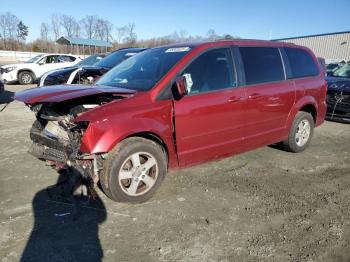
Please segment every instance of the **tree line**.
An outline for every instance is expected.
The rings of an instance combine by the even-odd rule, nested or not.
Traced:
[[[171,43],[195,41],[212,40],[223,38],[229,39],[234,37],[230,35],[217,35],[214,29],[209,29],[205,36],[195,36],[191,35],[185,30],[181,30],[165,36],[146,39],[138,39],[135,29],[135,23],[129,23],[126,25],[118,27],[111,22],[96,15],[86,15],[83,19],[79,20],[70,15],[60,14],[52,14],[49,21],[40,23],[40,36],[35,40],[28,42],[26,41],[30,29],[15,15],[9,12],[0,13],[0,50],[47,52],[69,52],[73,50],[66,46],[58,46],[55,42],[59,37],[64,36],[78,38],[97,39],[113,43],[113,49],[117,49],[123,47],[152,47]],[[80,54],[86,52],[86,50],[79,50]]]
[[[0,49],[4,49],[7,50],[11,49],[15,49],[26,40],[26,38],[28,35],[28,26],[27,26],[19,19],[13,14],[9,12],[5,12],[7,13],[0,13],[0,39],[2,40],[0,45]]]

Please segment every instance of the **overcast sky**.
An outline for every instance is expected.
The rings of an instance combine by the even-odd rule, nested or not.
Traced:
[[[300,0],[289,1],[283,0],[216,0],[170,0],[156,0],[152,1],[140,0],[115,1],[109,0],[26,0],[0,0],[0,12],[10,11],[29,26],[29,40],[39,37],[40,27],[41,22],[50,22],[51,14],[56,13],[73,15],[78,20],[87,15],[97,15],[112,22],[117,28],[132,22],[136,24],[136,33],[139,39],[143,39],[168,35],[176,31],[185,30],[192,35],[200,35],[204,36],[209,29],[213,29],[219,34],[229,34],[243,38],[270,39],[343,31],[350,31],[349,13],[350,9],[350,0],[310,0],[306,1]]]

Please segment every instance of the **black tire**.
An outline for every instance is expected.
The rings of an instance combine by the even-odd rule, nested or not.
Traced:
[[[308,146],[310,142],[313,135],[314,127],[314,120],[311,114],[306,112],[300,111],[296,114],[296,116],[295,117],[289,133],[288,140],[284,141],[283,142],[283,146],[287,151],[296,153],[304,151]],[[310,131],[307,139],[304,143],[300,144],[297,143],[297,135],[299,128],[299,126],[302,122],[305,123],[305,121],[309,123],[310,127]]]
[[[108,197],[115,201],[122,202],[139,203],[144,202],[151,198],[162,182],[167,172],[167,157],[162,147],[157,143],[153,141],[139,137],[132,137],[124,140],[117,145],[109,154],[103,172],[100,176],[100,183],[103,190]],[[127,164],[130,158],[132,154],[136,154],[140,153],[140,160],[143,153],[149,154],[154,161],[155,159],[156,166],[152,167],[152,171],[157,170],[153,185],[149,188],[143,181],[138,183],[136,188],[141,191],[142,187],[146,188],[146,192],[140,195],[130,195],[125,192],[129,189],[124,186],[123,181],[130,183],[129,188],[134,178],[119,180],[120,172],[122,170],[123,166]],[[151,172],[151,168],[150,170],[145,172]],[[140,173],[139,178],[142,177]],[[143,165],[142,162],[140,168]]]
[[[18,74],[18,80],[21,85],[33,84],[32,83],[34,82],[34,78],[33,73],[32,73],[29,71],[23,71]]]

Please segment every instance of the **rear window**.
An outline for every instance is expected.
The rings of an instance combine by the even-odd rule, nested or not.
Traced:
[[[292,74],[291,78],[298,78],[303,77],[314,76],[319,74],[319,70],[313,59],[307,51],[301,49],[293,48],[285,48],[285,51],[288,58],[291,69]]]
[[[241,47],[239,48],[243,62],[245,72],[246,84],[256,84],[260,83],[276,81],[280,81],[285,79],[283,66],[280,54],[278,48],[268,47]]]

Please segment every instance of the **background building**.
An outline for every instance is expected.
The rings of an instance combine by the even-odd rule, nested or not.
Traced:
[[[88,53],[88,54],[108,52],[112,48],[112,44],[109,42],[100,40],[92,39],[75,38],[63,36],[56,40],[56,43],[63,45],[70,46],[70,53],[74,53],[74,47],[76,47],[76,53],[78,54],[82,53],[83,54]]]
[[[314,52],[317,57],[321,57],[325,59],[327,63],[341,61],[341,60],[350,61],[350,31],[346,31],[344,32],[340,32],[324,34],[312,35],[295,37],[278,39],[272,40],[275,41],[288,42],[308,47]]]

